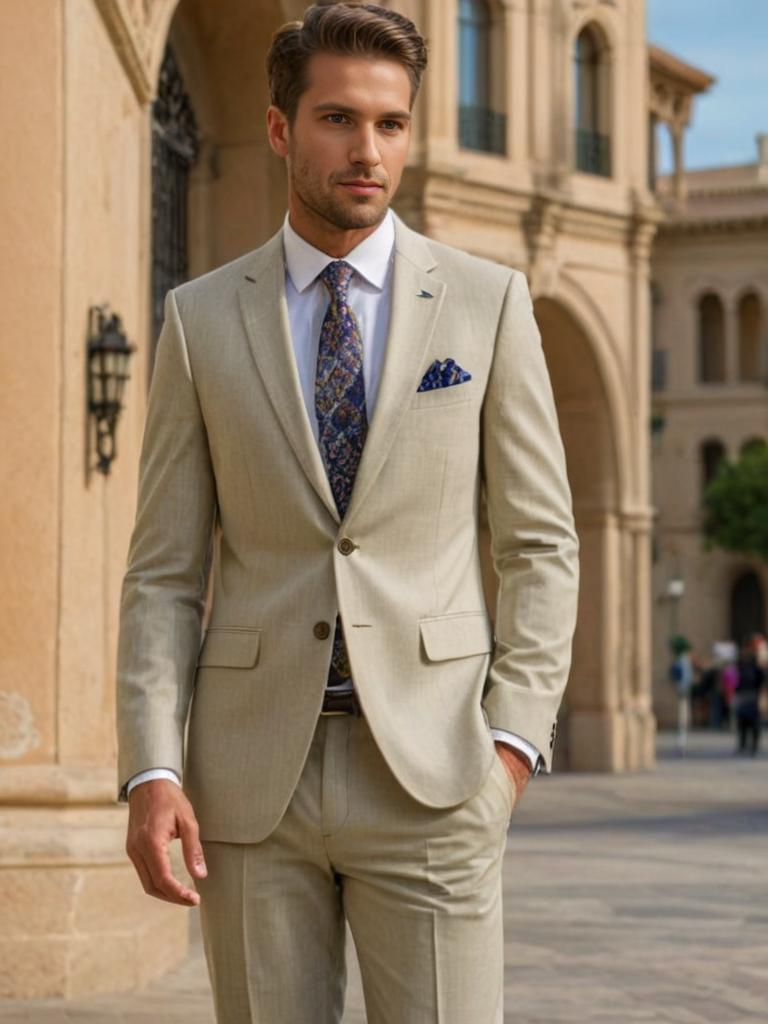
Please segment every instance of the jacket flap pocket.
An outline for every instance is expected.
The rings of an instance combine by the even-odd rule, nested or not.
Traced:
[[[488,653],[493,650],[493,636],[490,623],[486,614],[482,612],[457,614],[419,620],[422,641],[427,656],[432,662]]]
[[[260,630],[240,628],[212,627],[206,633],[198,658],[198,666],[213,666],[243,668],[253,667],[257,660],[260,642]]]

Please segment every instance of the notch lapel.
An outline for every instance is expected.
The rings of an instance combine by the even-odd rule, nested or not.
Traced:
[[[241,311],[254,361],[273,408],[290,445],[309,481],[336,522],[340,520],[328,479],[306,410],[292,345],[285,287],[285,263],[282,228],[258,250],[238,293]]]
[[[371,421],[345,519],[350,519],[366,497],[386,461],[402,418],[408,409],[423,374],[423,362],[448,286],[428,272],[437,265],[425,238],[409,228],[395,215],[395,255],[390,318],[382,376],[375,411]]]

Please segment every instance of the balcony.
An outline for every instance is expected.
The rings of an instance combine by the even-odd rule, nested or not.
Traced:
[[[506,114],[497,112],[484,107],[461,105],[459,109],[459,142],[461,147],[468,149],[502,155],[506,154]]]
[[[610,137],[593,131],[576,130],[576,169],[581,172],[608,177],[611,175],[611,142]]]

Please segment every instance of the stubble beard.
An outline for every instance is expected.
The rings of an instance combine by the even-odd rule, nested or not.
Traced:
[[[351,205],[335,198],[331,191],[326,190],[318,176],[313,170],[310,161],[303,159],[294,152],[290,154],[289,173],[292,190],[302,204],[314,213],[339,229],[350,230],[373,226],[382,220],[388,209],[388,203],[373,202],[368,197],[350,194],[355,205]],[[386,189],[382,189],[382,194],[386,196]],[[333,184],[330,189],[337,187]]]

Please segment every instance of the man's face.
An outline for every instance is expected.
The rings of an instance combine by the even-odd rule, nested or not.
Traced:
[[[410,81],[404,66],[390,59],[318,54],[309,60],[309,88],[301,95],[293,127],[289,127],[275,107],[268,108],[270,141],[275,151],[287,158],[291,214],[326,222],[324,226],[348,231],[371,228],[381,221],[400,183],[410,140]]]

